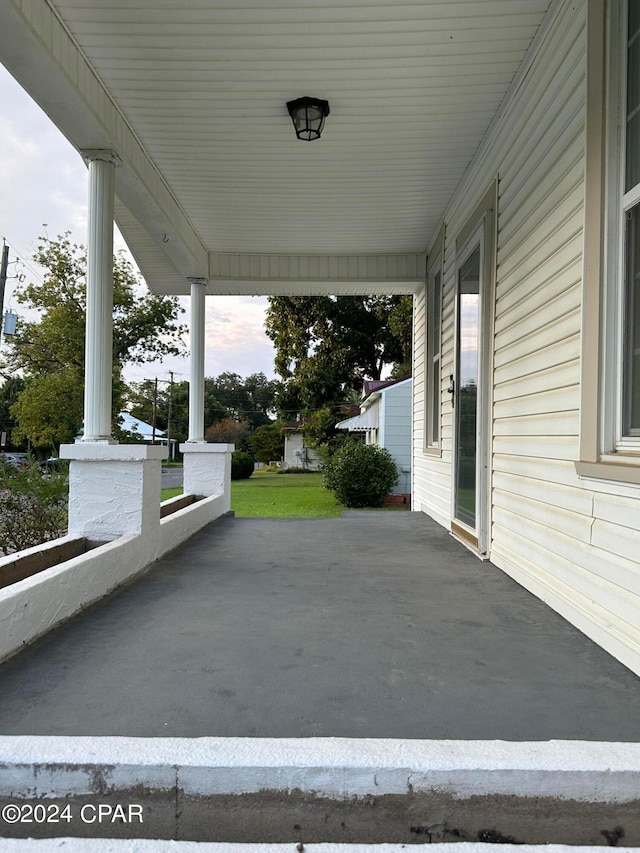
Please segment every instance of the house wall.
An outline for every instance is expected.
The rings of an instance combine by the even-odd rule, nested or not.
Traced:
[[[389,387],[381,394],[384,422],[384,446],[393,456],[397,466],[399,478],[397,484],[391,494],[405,494],[411,492],[411,474],[402,472],[402,467],[411,468],[411,382],[407,381],[396,386]]]
[[[306,457],[304,459],[295,454],[301,452],[304,446],[302,432],[294,432],[288,431],[285,435],[285,443],[283,469],[291,467],[296,468],[306,467],[310,471],[315,471],[319,470],[321,460],[313,448],[306,448]]]
[[[492,426],[489,487],[491,520],[489,559],[545,601],[635,671],[640,673],[640,492],[638,487],[609,484],[596,486],[578,478],[573,462],[579,459],[581,311],[583,245],[586,37],[586,2],[562,2],[516,94],[496,120],[447,209],[443,286],[441,400],[441,455],[424,451],[425,408],[425,290],[414,299],[414,505],[448,528],[452,518],[452,464],[453,420],[450,396],[446,392],[449,374],[454,373],[454,305],[456,236],[494,179],[498,176],[497,257],[494,306],[495,332],[491,348]]]
[[[378,446],[382,446],[381,441],[381,397],[378,396],[368,405],[366,410],[372,418],[372,420],[377,426],[367,429],[365,436],[365,443]]]

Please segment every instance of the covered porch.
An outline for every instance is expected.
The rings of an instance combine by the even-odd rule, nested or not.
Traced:
[[[503,122],[547,112],[545,94],[566,123],[572,161],[566,184],[576,197],[557,207],[576,244],[572,264],[582,268],[585,24],[605,15],[600,0],[493,0],[484,3],[288,2],[102,4],[96,0],[7,0],[0,13],[0,58],[76,147],[88,164],[90,201],[88,307],[84,440],[64,451],[71,460],[71,534],[101,544],[80,564],[42,571],[53,597],[31,598],[37,581],[20,581],[23,598],[0,613],[9,627],[27,622],[35,605],[51,627],[65,619],[68,596],[83,586],[85,610],[0,666],[3,793],[16,798],[101,795],[158,787],[170,806],[168,837],[183,837],[182,802],[188,795],[232,818],[240,798],[267,790],[279,804],[293,793],[307,799],[358,800],[363,826],[380,797],[402,795],[402,842],[443,839],[453,824],[429,819],[439,795],[466,803],[484,795],[482,821],[498,800],[517,809],[496,828],[481,822],[459,839],[637,843],[640,682],[628,669],[489,562],[468,551],[425,513],[448,525],[455,437],[450,402],[454,376],[454,303],[449,297],[439,328],[442,363],[427,348],[424,324],[430,275],[444,297],[454,293],[455,263],[478,225],[516,235],[511,266],[533,266],[527,234],[539,211],[508,222],[497,208],[521,189],[519,155],[546,169],[556,138],[549,135],[530,153],[516,129],[502,134]],[[229,447],[204,443],[205,300],[220,294],[412,294],[414,298],[414,459],[422,460],[420,512],[301,522],[252,521],[228,517]],[[184,490],[205,499],[164,524],[157,518],[161,458],[114,444],[110,432],[111,239],[115,218],[153,293],[191,295],[190,425]],[[574,481],[576,401],[571,421],[549,409],[563,431],[534,455],[526,410],[512,417],[532,456],[506,472],[515,493],[540,473],[564,479],[554,491],[537,482],[536,500],[508,498],[498,520],[525,504],[512,526],[517,536],[530,522],[553,529],[559,517],[578,527],[581,554],[600,567],[592,496]],[[614,582],[567,586],[573,621],[589,632],[589,604],[607,603],[592,635],[604,644],[613,632],[619,660],[637,661],[637,563],[624,555]],[[295,138],[286,103],[305,95],[331,102],[323,137],[309,144]],[[518,828],[554,814],[556,799],[580,805],[579,832],[521,834]],[[541,584],[528,586],[565,613],[548,584],[558,557],[569,574],[577,554],[549,548]],[[628,518],[629,540],[637,542],[635,473],[607,514]],[[387,840],[385,835],[344,834],[334,812],[320,815],[311,838]],[[297,814],[270,833],[248,828],[248,841],[301,837]],[[566,385],[577,393],[578,331],[570,337]],[[558,40],[568,68],[563,78],[539,56]],[[435,392],[442,431],[428,436],[426,387]],[[502,452],[518,461],[523,446],[512,440]],[[529,322],[529,303],[514,283],[513,293]],[[429,387],[424,372],[427,355],[438,368]],[[487,533],[491,533],[492,494],[486,489]],[[526,90],[540,67],[545,73],[535,92]],[[540,542],[523,538],[527,561]],[[527,580],[519,562],[502,569]],[[609,631],[620,609],[624,632]],[[566,499],[574,515],[557,511]],[[507,367],[523,359],[504,355]],[[432,497],[447,511],[433,512]]]

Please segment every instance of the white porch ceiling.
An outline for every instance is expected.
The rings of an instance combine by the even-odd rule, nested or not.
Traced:
[[[455,189],[507,93],[550,5],[550,0],[416,0],[396,3],[382,0],[138,0],[4,0],[0,10],[0,58],[79,150],[109,147],[119,155],[117,221],[152,291],[187,293],[189,276],[207,278],[209,293],[409,292],[424,276],[424,254]],[[329,100],[331,109],[322,139],[309,144],[296,140],[285,103],[304,94]]]

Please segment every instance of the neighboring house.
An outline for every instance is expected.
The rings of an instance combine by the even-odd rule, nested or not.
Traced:
[[[154,441],[154,437],[153,426],[133,416],[127,412],[120,412],[119,416],[121,420],[120,426],[124,430],[138,436],[150,444]],[[155,444],[160,445],[167,445],[168,441],[166,431],[156,428],[155,433]],[[177,440],[172,438],[170,441],[169,458],[173,460],[176,456],[177,444]]]
[[[126,431],[134,434],[146,441],[151,443],[154,439],[154,435],[153,426],[133,416],[127,412],[120,412],[119,415],[121,428]],[[166,432],[157,428],[155,429],[155,441],[159,444],[166,444]]]
[[[303,432],[304,420],[298,420],[285,425],[283,429],[284,433],[284,456],[282,464],[282,470],[285,471],[289,468],[303,468],[311,472],[320,470],[321,464],[321,460],[316,451],[312,448],[305,445]]]
[[[388,450],[395,460],[398,472],[398,482],[391,494],[404,495],[411,493],[411,420],[412,378],[396,380],[365,381],[363,391],[363,399],[360,406],[360,414],[336,424],[337,428],[364,435],[366,444],[373,444]]]

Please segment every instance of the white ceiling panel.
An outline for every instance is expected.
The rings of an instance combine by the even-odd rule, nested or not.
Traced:
[[[396,3],[385,0],[188,0],[108,0],[42,0],[40,13],[24,0],[8,0],[40,32],[52,31],[48,49],[61,67],[68,53],[59,24],[78,50],[77,66],[85,62],[96,78],[86,84],[70,81],[90,108],[95,86],[100,86],[193,232],[191,256],[198,256],[198,247],[209,253],[371,254],[424,253],[450,198],[500,106],[547,11],[550,0],[418,0]],[[328,100],[331,108],[322,138],[309,144],[296,140],[285,103],[304,94]],[[122,215],[125,238],[147,259],[157,238],[151,226],[143,248],[140,229],[147,227],[143,208],[133,211],[129,235]],[[57,121],[79,149],[86,145],[87,133],[62,114]],[[55,119],[55,98],[34,82],[32,94]],[[99,117],[109,142],[109,109],[102,108]],[[112,137],[116,151],[123,132],[114,126]]]

